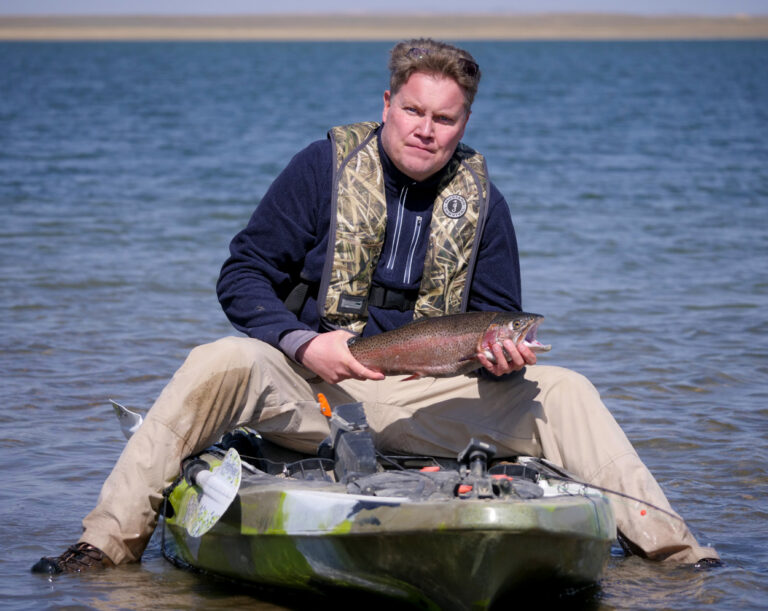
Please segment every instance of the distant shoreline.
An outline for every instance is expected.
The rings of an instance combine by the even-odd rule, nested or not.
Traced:
[[[156,40],[195,41],[296,41],[395,40],[419,36],[428,36],[450,40],[648,40],[757,39],[768,38],[768,16],[739,15],[718,17],[676,16],[643,16],[620,14],[515,14],[434,15],[422,14],[400,15],[362,15],[358,14],[320,15],[297,14],[293,15],[167,16],[0,16],[0,40],[9,41],[147,41]]]

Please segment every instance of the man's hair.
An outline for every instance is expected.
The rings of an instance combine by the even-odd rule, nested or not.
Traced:
[[[480,81],[481,73],[477,63],[468,52],[449,44],[427,38],[418,38],[399,42],[392,48],[388,65],[390,72],[390,91],[394,96],[413,74],[419,72],[448,77],[454,80],[464,92],[466,110],[470,109]]]

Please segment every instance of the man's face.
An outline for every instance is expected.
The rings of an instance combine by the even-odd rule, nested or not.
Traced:
[[[423,181],[441,169],[452,156],[463,134],[470,112],[465,109],[465,97],[459,85],[452,79],[448,77],[415,72],[395,95],[388,90],[384,94],[382,141],[384,149],[397,168],[415,181]]]

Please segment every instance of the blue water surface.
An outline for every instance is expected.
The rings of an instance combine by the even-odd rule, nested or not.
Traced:
[[[234,332],[217,306],[214,285],[231,237],[245,224],[268,185],[295,152],[337,124],[380,119],[388,43],[0,43],[0,462],[3,482],[0,506],[0,597],[4,608],[279,608],[268,599],[177,569],[164,561],[154,539],[140,564],[102,573],[46,579],[28,572],[40,555],[58,553],[73,542],[124,442],[107,401],[109,397],[145,411],[192,347]],[[541,361],[577,369],[591,378],[676,507],[702,542],[716,546],[728,566],[709,573],[615,556],[588,602],[589,608],[760,609],[768,594],[768,175],[768,41],[466,43],[485,74],[464,141],[487,155],[493,179],[509,202],[521,249],[525,308],[547,315],[539,336],[555,347]]]

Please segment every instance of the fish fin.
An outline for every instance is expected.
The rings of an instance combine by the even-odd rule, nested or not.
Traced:
[[[463,357],[459,359],[459,362],[464,362],[468,361],[477,360],[477,355],[470,355],[472,356]]]
[[[421,374],[417,373],[415,373],[403,379],[401,382],[412,380],[420,379],[422,377]]]

